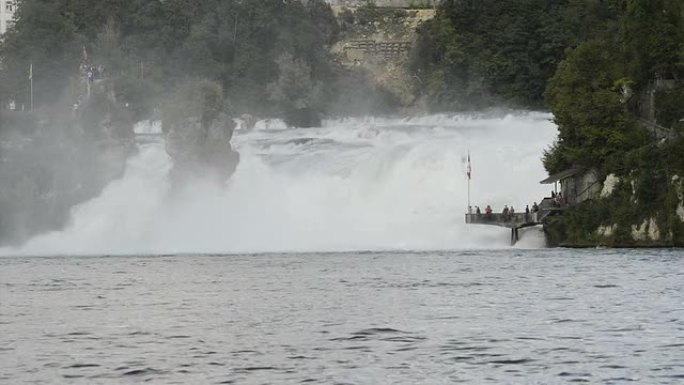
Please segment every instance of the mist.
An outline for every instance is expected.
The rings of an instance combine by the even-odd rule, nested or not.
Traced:
[[[288,129],[282,121],[259,121],[253,130],[236,132],[233,142],[242,159],[235,173],[226,183],[210,178],[187,179],[181,188],[173,189],[169,176],[174,163],[164,149],[163,138],[149,142],[143,135],[138,154],[129,159],[123,176],[106,187],[98,197],[75,207],[65,230],[37,236],[18,249],[3,249],[3,254],[86,254],[250,253],[288,251],[419,250],[510,247],[506,229],[464,226],[463,215],[466,211],[468,182],[465,176],[465,156],[470,151],[472,161],[471,204],[484,207],[487,203],[499,211],[505,203],[522,209],[534,199],[541,199],[546,191],[538,182],[545,176],[538,157],[554,136],[555,128],[547,114],[531,113],[470,115],[438,115],[407,119],[369,118],[325,121],[323,128]],[[541,247],[540,235],[530,231],[524,247]],[[149,123],[137,127],[138,133],[155,132]]]
[[[0,244],[20,244],[36,234],[62,227],[67,223],[71,207],[96,196],[112,180],[120,177],[124,169],[125,161],[135,150],[134,142],[122,143],[114,146],[86,135],[68,121],[57,119],[39,120],[37,116],[23,115],[17,112],[4,113],[4,126],[0,133],[0,211]]]

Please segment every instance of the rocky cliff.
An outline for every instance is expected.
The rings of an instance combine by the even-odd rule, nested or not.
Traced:
[[[375,83],[386,90],[405,107],[411,106],[416,99],[413,87],[413,80],[406,67],[410,50],[417,37],[417,29],[420,23],[435,17],[435,9],[405,9],[364,6],[352,8],[338,6],[333,8],[340,24],[342,38],[330,49],[342,65],[351,68],[358,68],[368,72]]]
[[[633,151],[620,161],[619,172],[614,172],[602,178],[602,189],[594,197],[571,208],[560,216],[550,217],[545,225],[548,241],[552,246],[587,247],[603,246],[614,247],[684,247],[684,165],[680,156],[684,151],[684,141],[680,139],[668,142],[661,142]]]

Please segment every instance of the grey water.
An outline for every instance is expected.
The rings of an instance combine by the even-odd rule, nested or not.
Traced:
[[[585,383],[600,384],[684,384],[684,256],[680,250],[508,250],[488,251],[335,253],[282,254],[64,257],[0,257],[0,384],[108,384],[131,383],[173,384],[549,384]]]

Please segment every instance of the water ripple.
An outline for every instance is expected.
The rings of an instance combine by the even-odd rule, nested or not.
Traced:
[[[527,383],[680,384],[684,379],[682,301],[684,293],[682,258],[676,252],[636,250],[606,251],[515,251],[412,252],[408,253],[274,254],[235,256],[96,257],[86,258],[0,258],[2,312],[0,316],[0,382],[11,384],[154,383],[259,384],[268,383],[374,384],[385,383],[463,383],[482,384]]]

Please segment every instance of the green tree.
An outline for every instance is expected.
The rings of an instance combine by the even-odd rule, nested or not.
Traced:
[[[263,115],[280,114],[279,107],[265,102],[269,93],[267,87],[279,78],[278,58],[287,53],[311,69],[312,80],[326,87],[325,98],[331,98],[336,93],[329,88],[337,81],[327,49],[337,38],[339,28],[330,8],[323,0],[295,1],[269,1],[257,6],[250,2],[238,0],[164,0],[105,0],[93,3],[87,0],[23,0],[18,12],[16,28],[7,35],[0,49],[4,64],[2,75],[7,92],[22,97],[27,94],[29,63],[33,63],[37,105],[43,105],[63,100],[64,92],[77,76],[84,46],[88,53],[90,65],[103,65],[116,90],[125,91],[127,101],[137,99],[139,108],[151,109],[155,102],[139,103],[175,89],[175,85],[189,77],[200,77],[219,81],[226,96],[237,109]],[[154,92],[147,92],[133,84],[136,79]]]
[[[554,73],[558,64],[565,55],[565,50],[576,46],[586,39],[615,31],[620,10],[619,0],[566,0],[560,1],[526,0],[446,0],[439,6],[436,17],[422,26],[412,56],[411,67],[419,81],[418,89],[439,109],[505,105],[537,108],[545,106],[543,94],[548,80]]]
[[[544,161],[547,170],[552,173],[574,166],[594,167],[605,164],[608,157],[625,151],[639,144],[640,138],[628,114],[621,85],[626,73],[625,66],[620,59],[623,55],[618,44],[602,39],[594,39],[582,44],[568,54],[567,58],[559,65],[556,74],[550,79],[546,94],[557,125],[559,129],[559,138],[556,146],[546,153]]]
[[[9,93],[21,104],[29,105],[29,82],[28,78],[29,66],[33,66],[34,102],[38,106],[48,101],[53,101],[61,97],[69,82],[70,76],[77,70],[81,55],[80,43],[82,40],[71,14],[63,13],[64,1],[33,0],[21,2],[16,14],[16,24],[4,37],[0,49],[3,65],[3,81]]]
[[[684,21],[682,17],[684,6],[680,1],[662,0],[628,0],[625,16],[623,20],[621,33],[624,38],[631,77],[643,84],[654,77],[658,77],[667,79],[678,78],[684,75],[684,70],[680,65],[684,39],[682,32]]]

